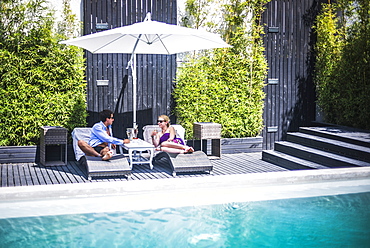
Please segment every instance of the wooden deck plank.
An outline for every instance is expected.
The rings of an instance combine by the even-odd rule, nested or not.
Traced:
[[[75,161],[68,161],[67,165],[61,166],[54,166],[46,167],[36,164],[31,163],[7,164],[1,164],[0,178],[1,180],[0,187],[8,187],[28,185],[41,185],[75,183],[113,182],[114,181],[127,181],[126,177],[93,178],[91,181],[87,180],[85,168]],[[286,169],[261,160],[261,153],[252,154],[246,153],[238,154],[226,154],[220,159],[210,160],[214,167],[211,176],[208,172],[190,173],[179,173],[174,177],[181,178],[202,177],[222,175],[280,171],[286,171]],[[131,180],[153,180],[158,179],[173,178],[172,171],[164,161],[156,161],[152,170],[146,165],[135,165],[132,172]]]
[[[21,178],[22,176],[19,171],[19,166],[12,165],[13,177],[14,186],[22,186],[21,182]]]
[[[167,165],[163,162],[162,162],[159,161],[154,164],[154,169],[159,171],[162,178],[168,178],[172,177],[172,172],[169,166]]]
[[[243,168],[247,166],[248,165],[254,164],[249,162],[252,162],[248,160],[247,161],[245,157],[243,157],[236,155],[237,156],[233,156],[232,159],[235,163],[235,165],[239,167],[239,168]],[[257,170],[259,170],[258,167]],[[263,171],[262,169],[261,171]]]
[[[43,169],[48,173],[50,180],[51,178],[52,184],[65,184],[64,180],[62,180],[62,179],[58,177],[57,173],[55,173],[55,167],[53,166],[50,168],[44,167]]]
[[[2,164],[1,166],[0,175],[1,173],[0,177],[1,187],[6,187],[7,185],[7,177],[6,168],[6,164]]]
[[[26,185],[33,185],[32,179],[30,171],[29,164],[25,163],[27,164],[24,164],[22,165],[24,172],[26,183]]]
[[[149,171],[142,168],[142,165],[134,165],[133,167],[132,174],[137,175],[140,180],[153,179],[153,176],[150,175],[150,173],[146,173]]]
[[[166,172],[163,171],[163,167],[161,166],[155,166],[154,164],[153,169],[150,169],[148,165],[147,166],[148,170],[154,177],[154,178],[158,179],[167,178]]]
[[[166,177],[157,172],[153,171],[149,171],[145,172],[145,171],[140,172],[143,173],[141,174],[147,178],[145,179],[161,179],[166,178]]]
[[[242,170],[244,169],[240,166],[240,162],[233,160],[232,160],[228,162],[228,166],[224,167],[225,166],[219,166],[221,171],[224,173],[229,174],[241,174],[246,173],[246,170]]]
[[[24,172],[23,167],[21,164],[20,166],[16,166],[18,173],[17,172],[18,176],[19,184],[21,186],[26,186],[26,180]]]
[[[63,166],[64,171],[66,171],[71,174],[69,176],[74,178],[70,180],[77,182],[75,183],[83,183],[87,181],[87,176],[85,172],[81,170],[80,166],[79,166],[78,162],[73,161],[69,161],[66,166]]]
[[[54,173],[56,177],[58,180],[59,181],[63,181],[65,184],[72,183],[69,177],[68,178],[68,173],[66,173],[63,169],[64,166],[55,166],[55,168]]]
[[[35,165],[33,167],[39,181],[40,186],[41,185],[52,184],[50,178],[48,177],[46,171],[45,174],[43,168],[39,167],[41,166]]]
[[[63,171],[65,171],[65,173],[66,173],[68,177],[72,184],[73,183],[77,183],[85,181],[81,178],[80,174],[79,176],[76,172],[74,172],[72,164],[69,164],[68,162],[68,166],[62,166]]]
[[[69,168],[68,170],[69,166],[60,166],[60,173],[63,174],[64,172],[65,176],[64,177],[67,183],[77,183],[77,181],[72,173],[70,173]]]
[[[234,166],[236,167],[233,169],[238,170],[242,173],[249,173],[247,172],[254,173],[263,172],[266,170],[264,170],[258,166],[257,167],[250,163],[245,162],[245,160],[242,164],[240,161],[235,161]]]
[[[168,178],[168,174],[169,176],[170,174],[169,170],[168,172],[163,169],[163,167],[155,166],[154,167],[152,171],[152,173],[154,173],[156,177],[157,178],[159,179]]]
[[[13,165],[12,164],[8,164],[7,167],[7,177],[8,181],[7,179],[8,183],[7,181],[8,186],[15,186],[14,181],[13,169]]]
[[[248,169],[253,169],[257,172],[274,171],[284,171],[289,170],[270,163],[266,163],[265,161],[262,161],[260,153],[256,153],[258,154],[253,154],[250,156],[241,156],[237,154],[236,153],[234,157],[233,155],[233,159],[240,162],[245,164],[246,167],[248,167]]]
[[[59,171],[61,175],[64,179],[66,182],[67,183],[75,183],[78,181],[75,178],[70,172],[68,168],[70,167],[68,166],[59,166]]]
[[[27,186],[26,179],[23,167],[23,164],[19,166],[16,166],[18,170],[19,182],[20,186]]]
[[[69,167],[68,167],[71,172],[79,183],[88,181],[86,172],[81,169],[78,162],[72,161],[74,162],[68,162]]]
[[[36,173],[35,167],[34,164],[30,164],[29,166],[29,170],[32,180],[33,185],[41,185],[39,176]],[[42,179],[43,181],[43,178]]]

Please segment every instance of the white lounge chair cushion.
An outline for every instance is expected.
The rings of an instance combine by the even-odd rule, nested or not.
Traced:
[[[160,131],[160,127],[159,129],[158,125],[147,125],[143,127],[144,132],[143,133],[143,137],[145,141],[151,143],[149,144],[153,144],[151,137],[152,132],[156,130],[159,131]],[[173,126],[176,132],[176,136],[184,140],[184,142],[186,142],[184,136],[185,138],[185,130],[182,126],[177,124],[170,125]]]
[[[89,141],[91,134],[91,128],[83,127],[85,128],[74,128],[73,132],[72,130],[73,146],[76,160],[79,161],[81,157],[85,156],[84,152],[79,148],[78,144],[78,140],[83,140],[87,142],[89,142]]]

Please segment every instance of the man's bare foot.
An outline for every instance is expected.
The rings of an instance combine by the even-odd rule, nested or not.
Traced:
[[[111,157],[112,159],[113,153],[112,151],[108,151],[102,158],[103,161],[109,160]]]

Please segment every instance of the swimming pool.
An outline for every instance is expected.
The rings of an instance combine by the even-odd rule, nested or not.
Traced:
[[[168,180],[146,183],[123,184],[125,191],[115,190],[118,184],[107,184],[110,195],[103,194],[103,190],[96,193],[96,184],[83,187],[94,188],[95,197],[87,197],[73,191],[76,197],[67,197],[57,190],[60,194],[57,199],[47,200],[35,197],[35,192],[27,200],[0,202],[0,247],[272,247],[370,247],[370,179],[330,181],[303,180],[303,183],[291,183],[297,180],[297,172],[294,179],[284,181],[281,173],[276,179],[280,184],[264,183],[258,183],[255,177],[267,178],[271,175],[239,176],[181,180]],[[149,191],[139,194],[145,187]],[[200,179],[203,183],[203,188],[198,185]],[[70,192],[74,186],[66,186]],[[44,197],[48,198],[45,192],[40,192]],[[224,179],[224,183],[220,183],[219,179]],[[99,184],[100,189],[105,184]],[[173,189],[167,189],[171,184]]]
[[[4,219],[0,219],[0,247],[272,247],[370,247],[370,192],[354,194],[251,202],[189,207],[108,213],[98,213]]]

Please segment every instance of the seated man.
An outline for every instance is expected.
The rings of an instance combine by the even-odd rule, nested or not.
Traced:
[[[104,110],[99,113],[100,117],[100,122],[96,123],[92,128],[89,143],[82,140],[78,140],[78,145],[83,152],[88,156],[102,157],[102,160],[109,160],[113,155],[113,151],[109,148],[115,149],[117,145],[124,145],[122,144],[131,142],[127,139],[124,140],[113,137],[111,125],[112,125],[114,121],[113,112],[109,110]]]

